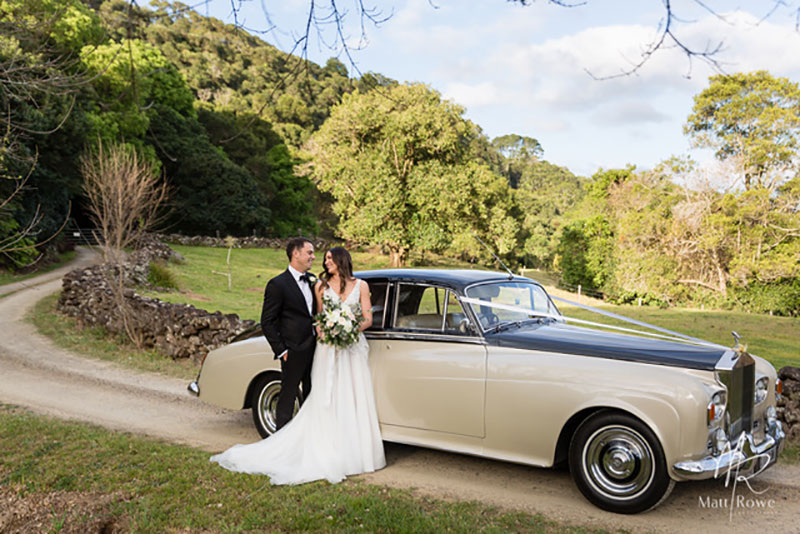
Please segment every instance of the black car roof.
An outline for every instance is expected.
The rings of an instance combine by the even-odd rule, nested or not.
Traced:
[[[506,281],[510,279],[510,274],[492,271],[461,269],[382,269],[380,270],[360,271],[353,274],[357,277],[366,280],[384,279],[419,282],[425,282],[462,290],[466,287],[475,283],[493,281]],[[531,282],[535,282],[528,278],[514,275],[512,280]]]

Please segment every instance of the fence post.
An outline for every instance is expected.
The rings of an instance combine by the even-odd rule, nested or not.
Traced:
[[[581,291],[581,284],[579,284],[577,290],[577,294],[578,300],[580,303]]]

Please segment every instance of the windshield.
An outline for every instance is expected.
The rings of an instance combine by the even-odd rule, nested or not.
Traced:
[[[542,287],[530,282],[513,281],[477,285],[466,289],[467,298],[485,301],[495,306],[482,305],[474,303],[469,303],[484,329],[505,323],[525,320],[546,314],[551,315],[561,315]]]

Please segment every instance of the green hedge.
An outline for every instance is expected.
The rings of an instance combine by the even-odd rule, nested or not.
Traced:
[[[771,283],[753,282],[744,287],[731,287],[729,291],[729,298],[734,306],[749,312],[768,313],[785,316],[800,316],[800,279],[794,278]]]

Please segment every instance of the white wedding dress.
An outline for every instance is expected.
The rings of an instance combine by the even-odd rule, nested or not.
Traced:
[[[294,418],[275,434],[261,441],[246,445],[236,445],[220,454],[213,456],[211,460],[232,471],[269,475],[271,484],[299,484],[320,479],[335,483],[350,475],[374,471],[385,466],[385,459],[378,421],[368,360],[368,343],[362,333],[357,342],[348,348],[342,349],[321,343],[317,344],[311,372],[312,391]],[[342,303],[353,308],[359,303],[361,282],[360,280]],[[339,300],[339,296],[329,286],[325,291],[332,299]]]

